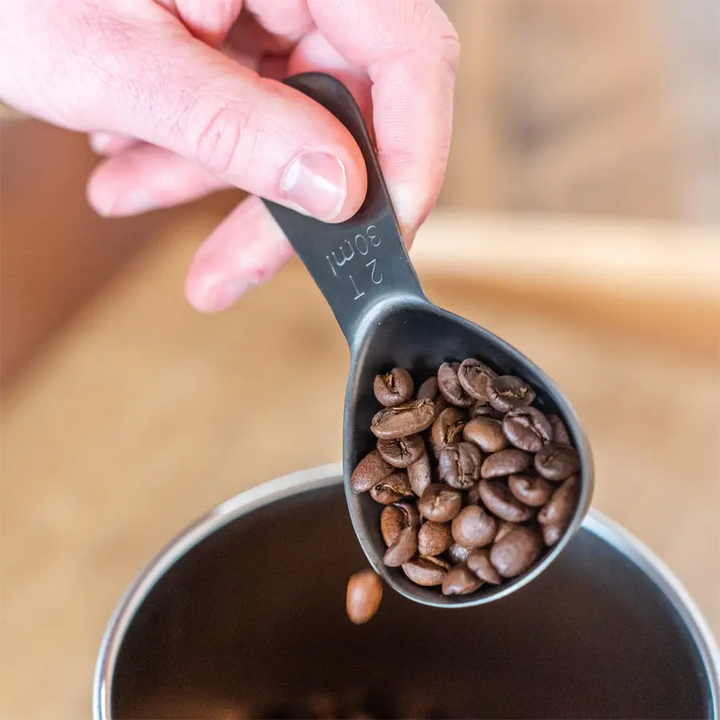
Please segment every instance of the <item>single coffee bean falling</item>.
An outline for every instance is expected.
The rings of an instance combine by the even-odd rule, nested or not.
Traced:
[[[479,591],[484,592],[530,570],[564,536],[577,505],[581,486],[580,459],[563,419],[556,414],[546,414],[536,402],[536,392],[523,378],[501,374],[477,358],[442,363],[435,374],[420,382],[404,368],[394,368],[374,378],[373,390],[381,406],[370,424],[376,447],[359,462],[349,481],[354,493],[368,492],[374,500],[385,506],[380,516],[380,531],[387,549],[383,561],[388,567],[399,568],[413,582],[449,595],[464,595]],[[362,580],[353,580],[353,622],[367,622],[374,599],[373,580],[361,574]],[[351,611],[350,584],[348,588],[348,615]],[[369,599],[359,600],[366,586]]]

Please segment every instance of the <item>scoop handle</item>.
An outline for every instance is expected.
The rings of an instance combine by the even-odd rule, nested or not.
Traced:
[[[359,108],[348,89],[338,79],[323,73],[305,73],[288,78],[284,82],[322,105],[341,121],[353,136],[362,152],[367,168],[368,182],[366,199],[358,212],[349,220],[335,224],[319,221],[267,200],[263,201],[303,262],[328,302],[350,345],[361,320],[376,304],[393,296],[401,297],[410,295],[424,299],[423,291],[407,253],[372,141]]]

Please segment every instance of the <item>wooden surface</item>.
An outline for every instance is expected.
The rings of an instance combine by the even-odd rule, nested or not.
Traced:
[[[173,227],[108,286],[6,395],[3,403],[1,644],[3,651],[1,713],[7,719],[89,717],[93,664],[104,627],[123,590],[153,553],[196,516],[243,489],[286,472],[339,459],[343,397],[348,355],[330,312],[300,265],[293,263],[271,284],[254,290],[237,307],[214,318],[193,313],[181,296],[185,266],[211,218],[198,216],[196,223]],[[720,257],[704,231],[533,219],[435,217],[420,235],[414,254],[429,296],[440,304],[481,323],[519,347],[554,376],[579,411],[594,447],[597,469],[595,505],[638,535],[668,562],[695,597],[717,633],[720,628],[720,536],[718,324],[718,284],[710,282]],[[639,246],[654,239],[657,253],[667,244],[703,261],[686,263],[686,279],[677,278],[670,300],[664,295],[669,265],[656,258],[634,292],[638,305],[613,302],[612,261],[625,251],[623,290],[645,268]],[[574,266],[541,263],[523,250],[537,237],[555,238],[555,251],[578,237],[594,238],[602,252],[595,259],[567,250]],[[278,452],[277,437],[289,440],[285,450]],[[665,333],[657,331],[666,316]]]

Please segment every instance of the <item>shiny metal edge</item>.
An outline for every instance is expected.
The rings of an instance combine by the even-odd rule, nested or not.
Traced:
[[[100,646],[95,670],[93,688],[93,720],[112,720],[111,706],[113,671],[122,641],[135,613],[154,586],[173,564],[194,546],[221,527],[258,508],[291,495],[342,483],[343,474],[342,463],[335,463],[300,471],[268,481],[241,493],[215,507],[165,545],[138,575],[121,599],[109,621]],[[591,510],[581,525],[619,550],[642,570],[668,597],[689,630],[708,674],[711,692],[711,717],[720,718],[720,654],[710,628],[693,600],[675,576],[653,552],[625,529],[596,510]]]

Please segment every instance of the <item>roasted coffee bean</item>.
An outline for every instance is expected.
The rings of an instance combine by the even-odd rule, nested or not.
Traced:
[[[535,392],[525,381],[518,377],[506,375],[494,378],[488,386],[488,395],[489,403],[497,410],[503,412],[507,412],[513,409],[531,404],[535,398]]]
[[[388,548],[383,557],[383,563],[389,567],[398,567],[407,562],[417,553],[418,547],[418,527],[413,525],[408,525],[402,529],[394,541]]]
[[[544,544],[550,547],[558,543],[564,534],[565,528],[557,525],[542,525],[542,533]]]
[[[469,549],[486,546],[493,541],[497,528],[497,521],[490,515],[478,506],[467,506],[453,519],[451,527],[452,535],[455,542]]]
[[[553,429],[553,442],[557,445],[565,445],[570,446],[573,444],[567,427],[559,416],[555,414],[548,414],[547,418]]]
[[[519,526],[515,523],[503,520],[499,524],[497,533],[494,540],[496,542],[500,540],[517,527]]]
[[[466,441],[476,444],[484,453],[494,453],[499,451],[508,447],[508,441],[504,434],[502,424],[497,420],[487,417],[482,416],[473,418],[463,427],[463,437]]]
[[[532,461],[532,456],[527,452],[514,448],[509,448],[494,453],[488,456],[484,461],[481,467],[481,477],[486,479],[491,478],[507,476],[511,474],[520,473],[529,467]]]
[[[532,507],[540,507],[548,502],[555,488],[548,481],[541,477],[535,477],[525,474],[515,474],[509,476],[508,483],[508,488],[515,498],[525,505]]]
[[[577,476],[572,476],[564,481],[560,487],[556,489],[548,503],[541,509],[538,515],[538,522],[543,525],[556,525],[563,528],[566,527],[572,517],[577,500],[579,488],[579,484]]]
[[[425,556],[435,556],[440,554],[446,550],[453,542],[452,536],[449,523],[440,523],[429,521],[423,524],[420,529],[418,535],[418,554]]]
[[[447,402],[457,407],[470,407],[476,400],[466,393],[459,381],[458,376],[459,363],[443,363],[438,370],[437,380],[440,392]]]
[[[405,563],[402,568],[408,578],[417,584],[423,586],[435,586],[441,584],[446,573],[450,568],[448,564],[439,558],[433,557],[422,557]]]
[[[479,417],[489,417],[495,419],[502,419],[504,415],[502,412],[498,411],[490,405],[485,403],[477,402],[469,410],[470,418]]]
[[[417,461],[407,467],[408,478],[413,491],[419,498],[427,487],[432,481],[432,472],[430,459],[426,450]]]
[[[404,502],[400,502],[395,504],[386,506],[381,513],[380,522],[381,533],[386,545],[389,546],[393,544],[401,531],[406,527],[413,525],[419,529],[420,521],[419,513],[414,503]]]
[[[453,542],[447,550],[446,555],[449,561],[453,565],[457,565],[466,561],[470,551],[466,548],[458,544]]]
[[[372,570],[366,569],[351,576],[347,585],[346,608],[348,617],[355,624],[363,624],[369,621],[376,613],[382,600],[383,588],[381,578]]]
[[[377,375],[374,380],[373,387],[374,393],[377,399],[383,406],[390,407],[401,405],[410,399],[413,393],[414,387],[413,379],[407,370],[400,368],[395,368],[388,373]]]
[[[364,457],[357,465],[351,476],[350,483],[352,491],[356,493],[366,492],[383,480],[389,477],[394,472],[394,468],[387,463],[381,456],[376,449]]]
[[[509,411],[503,419],[502,428],[505,435],[516,448],[530,452],[538,452],[544,444],[551,441],[553,433],[551,424],[544,414],[532,406],[526,406]]]
[[[448,406],[448,403],[439,391],[438,381],[436,376],[432,376],[422,383],[417,393],[417,399],[428,399],[434,402],[435,408],[435,418]]]
[[[550,444],[542,448],[534,457],[534,464],[535,468],[540,475],[549,480],[557,482],[564,480],[579,470],[580,466],[580,460],[578,452],[573,448],[566,446],[558,446]]]
[[[491,368],[476,359],[469,358],[462,362],[457,372],[458,381],[467,394],[476,400],[486,403],[488,402],[488,389],[490,381],[498,375]]]
[[[518,526],[500,540],[494,543],[490,551],[491,562],[500,575],[506,578],[516,577],[530,568],[539,556],[542,548],[542,542],[540,536],[533,530],[525,526]]]
[[[472,572],[464,565],[457,565],[448,571],[445,575],[442,582],[442,593],[447,596],[452,595],[465,595],[474,592],[482,586],[483,582],[477,575]]]
[[[451,487],[457,489],[469,489],[479,479],[482,456],[479,450],[474,444],[467,442],[461,442],[444,447],[439,456],[439,473],[441,480]]]
[[[408,437],[387,440],[379,439],[377,443],[377,450],[386,462],[396,468],[406,468],[410,465],[418,460],[423,454],[425,450],[424,441],[420,435],[416,434]]]
[[[396,470],[393,474],[381,481],[370,489],[370,495],[376,502],[386,505],[397,502],[404,497],[410,497],[414,495],[408,479],[407,472]]]
[[[452,407],[448,407],[441,412],[432,425],[431,434],[431,444],[438,457],[442,449],[448,445],[458,442],[462,439],[462,435],[465,419],[465,414],[457,408]]]
[[[371,430],[379,439],[393,439],[410,436],[421,432],[432,424],[435,416],[435,409],[431,400],[424,399],[412,401],[402,405],[381,409],[373,418],[371,424]]]
[[[492,564],[490,560],[490,550],[483,548],[476,548],[469,552],[466,563],[469,570],[473,572],[479,579],[485,582],[496,585],[502,582],[502,578]]]
[[[448,487],[440,483],[433,483],[428,486],[423,493],[418,503],[418,508],[423,517],[430,521],[439,522],[447,522],[455,518],[462,508],[462,492]]]
[[[479,484],[479,493],[483,504],[490,512],[499,518],[511,522],[520,523],[529,520],[534,513],[532,509],[517,500],[505,485],[498,481],[488,480],[482,480]]]

